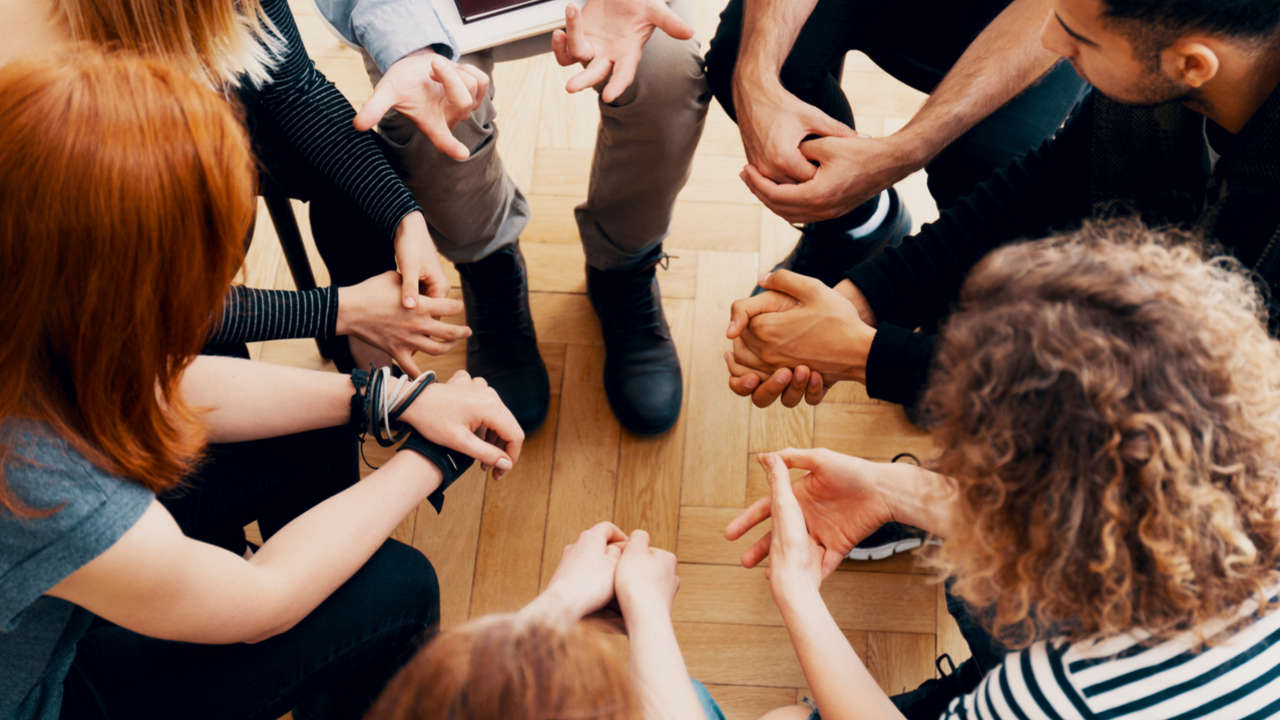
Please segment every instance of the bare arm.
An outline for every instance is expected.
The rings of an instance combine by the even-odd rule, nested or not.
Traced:
[[[201,356],[194,359],[183,375],[182,391],[189,405],[207,410],[204,416],[212,442],[237,442],[279,436],[343,424],[350,419],[350,400],[355,391],[350,376],[231,358]]]
[[[347,490],[324,501],[281,529],[249,560],[216,547],[185,537],[167,510],[156,501],[115,545],[52,588],[48,594],[74,603],[118,625],[147,636],[178,641],[214,644],[261,641],[292,628],[361,567],[410,511],[417,507],[441,482],[440,470],[415,452],[397,453],[384,467]]]
[[[794,187],[784,184],[758,164],[743,173],[749,188],[772,211],[791,222],[813,222],[842,215],[925,166],[954,141],[1032,84],[1054,65],[1059,57],[1041,45],[1039,31],[1051,9],[1051,0],[1015,0],[979,34],[909,123],[896,133],[885,138],[827,137],[804,143],[800,151],[805,160],[817,162],[821,168]]]
[[[891,137],[902,154],[913,156],[914,171],[925,166],[951,143],[1026,89],[1053,67],[1060,57],[1041,44],[1040,30],[1052,9],[1052,0],[1014,0],[974,40],[910,122]]]

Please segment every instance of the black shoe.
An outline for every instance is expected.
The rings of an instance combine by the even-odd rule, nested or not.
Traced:
[[[849,559],[863,561],[884,559],[897,553],[904,552],[920,547],[927,537],[927,533],[915,527],[895,522],[890,522],[878,529],[858,544],[846,557]],[[918,458],[910,453],[898,453],[890,462],[894,463],[902,461],[918,466],[921,464]]]
[[[832,233],[822,224],[809,224],[803,227],[800,240],[787,258],[773,269],[785,269],[820,280],[830,288],[842,281],[847,270],[878,254],[886,247],[899,245],[903,237],[910,233],[912,223],[911,216],[893,188],[889,188],[880,194],[876,211],[864,224],[848,230]],[[762,287],[756,286],[753,295],[763,292]]]
[[[467,323],[473,333],[467,340],[466,369],[474,377],[483,377],[496,391],[526,433],[535,431],[546,419],[550,398],[550,385],[546,366],[539,353],[529,305],[527,276],[524,261],[517,244],[499,250],[476,262],[455,264],[460,276]]]
[[[658,434],[669,430],[678,419],[682,400],[682,374],[675,346],[663,311],[655,267],[668,257],[658,247],[647,261],[637,267],[620,270],[600,270],[587,266],[588,294],[601,323],[606,349],[604,380],[607,397],[616,416],[624,427],[638,434]]]
[[[936,720],[945,713],[953,700],[969,693],[976,689],[983,677],[975,661],[971,658],[965,661],[957,668],[949,656],[944,654],[937,659],[936,664],[940,677],[928,680],[915,690],[889,697],[897,708],[908,720]],[[950,667],[950,673],[945,672],[942,666],[944,658]]]

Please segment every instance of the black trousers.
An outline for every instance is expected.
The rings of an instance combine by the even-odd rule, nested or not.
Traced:
[[[99,620],[78,645],[73,667],[64,684],[63,719],[144,719],[275,720],[291,710],[295,719],[358,720],[386,683],[439,621],[439,588],[433,567],[419,551],[390,539],[353,576],[293,629],[258,644],[206,645],[156,640]],[[309,508],[358,480],[356,440],[347,428],[336,428],[259,441],[211,446],[207,462],[185,486],[160,498],[187,535],[241,554],[245,548],[242,526],[256,519],[265,539]]]
[[[780,73],[783,86],[802,100],[854,128],[855,113],[839,84],[845,56],[849,51],[860,50],[892,76],[921,92],[931,93],[980,32],[1009,4],[1008,0],[975,0],[971,2],[939,3],[916,0],[819,0],[799,35]],[[929,188],[940,209],[947,209],[987,177],[1050,138],[1081,99],[1087,86],[1067,63],[1060,63],[1037,83],[956,140],[927,166]],[[734,120],[732,81],[740,45],[743,19],[743,0],[731,0],[721,15],[719,27],[706,55],[706,75],[713,94]],[[850,227],[865,221],[875,209],[870,202],[844,218],[825,222]]]

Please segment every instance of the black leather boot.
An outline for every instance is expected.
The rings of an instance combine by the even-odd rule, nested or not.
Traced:
[[[678,418],[682,400],[682,375],[676,350],[662,307],[655,267],[667,257],[659,247],[639,266],[622,270],[600,270],[587,266],[588,294],[601,323],[606,349],[604,380],[607,397],[615,414],[623,426],[637,434],[658,434],[669,430]]]
[[[539,353],[529,305],[527,277],[524,260],[517,243],[497,251],[477,262],[455,264],[460,276],[467,323],[473,334],[467,341],[466,371],[474,377],[483,377],[496,391],[527,434],[536,430],[545,420],[549,408],[550,386],[546,366]]]

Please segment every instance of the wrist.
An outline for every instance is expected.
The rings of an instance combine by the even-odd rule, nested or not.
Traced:
[[[770,566],[770,591],[776,604],[786,620],[793,615],[803,616],[811,612],[814,607],[826,607],[820,593],[820,582],[813,573],[800,570],[790,570],[777,566]]]
[[[619,605],[629,630],[638,627],[650,627],[656,625],[671,625],[671,610],[667,601],[657,592],[643,592],[639,594],[622,594],[618,595]]]
[[[559,584],[553,583],[520,611],[521,615],[555,624],[564,623],[571,623],[581,619],[586,613],[579,605],[574,603],[570,594]]]
[[[940,139],[936,133],[919,124],[912,122],[882,140],[890,150],[895,160],[894,164],[902,173],[902,179],[929,164],[949,144]]]
[[[854,381],[865,385],[868,358],[877,330],[860,321],[842,324],[840,341],[837,346],[841,349],[837,357],[843,358],[843,363],[836,374],[824,373],[824,378],[833,381]]]

